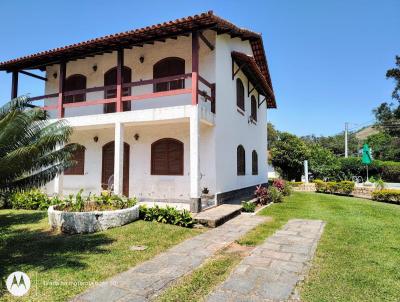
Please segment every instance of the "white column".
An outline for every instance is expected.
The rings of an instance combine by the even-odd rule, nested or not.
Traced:
[[[60,196],[63,196],[63,174],[58,174],[54,179],[54,193]]]
[[[192,106],[190,121],[190,198],[200,198],[200,164],[199,143],[200,138],[199,123],[199,110],[198,105]]]
[[[115,141],[114,164],[114,193],[117,194],[122,194],[123,190],[123,161],[124,139],[124,127],[122,123],[118,122],[116,123],[115,124]]]

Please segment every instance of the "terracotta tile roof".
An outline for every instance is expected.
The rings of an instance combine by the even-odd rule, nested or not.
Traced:
[[[232,58],[241,69],[246,76],[250,81],[262,95],[266,96],[267,104],[268,108],[276,108],[275,100],[273,91],[268,82],[264,76],[261,70],[254,57],[240,52],[233,51],[231,54]]]
[[[53,49],[14,59],[8,61],[0,62],[0,70],[4,70],[9,71],[27,69],[43,68],[48,65],[56,64],[64,60],[70,60],[82,58],[91,55],[99,54],[116,50],[122,47],[129,47],[141,45],[155,41],[186,34],[189,35],[192,31],[210,29],[215,31],[219,34],[227,33],[233,37],[239,37],[244,40],[249,40],[254,54],[254,58],[261,72],[272,89],[272,85],[269,72],[261,35],[246,29],[241,28],[226,20],[217,16],[211,11],[201,14],[178,19],[142,28],[105,36],[70,45]]]

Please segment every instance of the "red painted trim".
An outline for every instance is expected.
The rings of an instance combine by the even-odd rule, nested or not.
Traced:
[[[145,99],[162,97],[169,96],[184,94],[188,94],[192,93],[192,89],[188,88],[184,89],[180,89],[165,91],[153,93],[143,94],[142,95],[128,96],[122,97],[122,101],[132,101],[141,100]]]
[[[50,106],[45,106],[41,107],[43,111],[44,110],[48,110],[47,111],[51,110],[55,110],[58,109],[58,105],[48,105]]]
[[[129,83],[125,83],[124,82],[123,87],[130,87],[147,85],[160,83],[189,78],[193,75],[190,73],[186,73],[188,74],[170,76],[166,77],[159,78],[146,80],[138,81]]]
[[[210,88],[212,88],[213,84],[209,82],[201,76],[199,75],[198,77],[199,81],[205,85]]]
[[[64,117],[63,98],[63,93],[65,88],[66,70],[66,64],[67,63],[64,62],[60,63],[59,80],[59,85],[58,104],[58,118],[62,118]]]
[[[80,102],[72,103],[68,103],[63,105],[64,108],[78,107],[82,107],[96,105],[102,104],[113,103],[117,101],[116,97],[111,99],[102,99],[91,101]]]
[[[123,111],[122,102],[122,71],[124,63],[124,51],[123,49],[119,49],[117,52],[117,85],[116,108],[116,112],[121,112]]]
[[[196,32],[192,32],[192,105],[197,105],[198,103],[198,88],[199,84],[198,82],[199,62],[199,41],[198,32],[194,31]]]

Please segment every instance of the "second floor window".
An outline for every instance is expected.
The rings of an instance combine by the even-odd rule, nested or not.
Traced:
[[[104,86],[114,85],[118,84],[117,83],[117,66],[107,71],[104,75]],[[131,75],[132,73],[129,67],[124,66],[122,70],[122,83],[131,83]],[[117,94],[116,88],[106,88],[104,94],[104,99],[116,98]],[[104,112],[107,113],[116,112],[116,103],[111,103],[109,104],[105,104],[104,108]],[[125,87],[122,91],[122,96],[131,96],[131,87]],[[130,111],[131,107],[130,102],[123,102],[123,111]]]
[[[170,57],[161,60],[156,63],[153,67],[153,78],[156,79],[173,76],[180,75],[185,75],[185,60],[177,57]],[[178,79],[180,80],[175,80],[158,83],[154,84],[153,88],[154,92],[168,91],[170,90],[181,89],[185,88],[185,79]]]
[[[79,90],[86,89],[86,77],[83,75],[79,74],[75,74],[70,76],[65,80],[65,86],[64,90],[65,92],[69,92]],[[64,103],[68,103],[83,102],[86,100],[86,94],[84,93],[81,93],[77,94],[68,96],[64,96]]]
[[[257,121],[257,101],[254,95],[252,95],[251,98],[251,118],[255,121]]]
[[[245,111],[245,103],[244,90],[244,86],[242,81],[238,78],[237,77],[236,84],[236,101],[237,107],[244,111]]]

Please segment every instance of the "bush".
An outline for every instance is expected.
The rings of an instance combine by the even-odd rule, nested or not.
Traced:
[[[293,187],[298,187],[304,184],[303,182],[287,182]]]
[[[268,202],[272,202],[277,203],[283,202],[283,195],[278,189],[274,187],[270,187],[268,190],[267,199],[268,197]]]
[[[9,198],[10,205],[13,209],[42,210],[46,210],[49,206],[53,205],[53,200],[44,193],[37,189],[22,192],[18,192],[11,194]]]
[[[321,193],[340,194],[346,195],[350,195],[354,189],[355,185],[355,183],[351,181],[344,181],[334,182],[332,181],[328,182],[324,182],[321,180],[315,180],[314,183],[315,183],[316,191]]]
[[[390,189],[385,189],[381,190],[376,190],[373,192],[372,193],[372,199],[377,201],[384,202],[389,202],[393,203],[400,204],[400,190]]]
[[[292,191],[292,188],[289,182],[282,179],[277,179],[272,183],[273,187],[277,188],[284,196],[288,196],[291,195]]]
[[[256,208],[256,204],[253,202],[248,201],[244,201],[243,203],[242,201],[242,205],[243,209],[242,207],[243,212],[254,212]]]
[[[156,221],[162,223],[175,225],[189,228],[193,227],[194,223],[193,219],[190,213],[186,210],[180,211],[175,208],[166,206],[168,207],[162,208],[157,206],[149,208],[145,206],[140,206],[140,218],[146,221]]]
[[[82,188],[76,195],[71,194],[65,199],[61,199],[57,197],[52,198],[54,199],[53,204],[57,204],[59,205],[58,209],[60,210],[72,212],[92,211],[101,210],[99,211],[108,210],[113,210],[129,208],[134,206],[137,202],[136,198],[131,198],[123,197],[113,194],[108,191],[104,191],[98,196],[90,194],[86,197],[82,196],[83,190]]]
[[[258,200],[258,202],[262,204],[266,204],[268,202],[268,198],[267,193],[268,195],[267,188],[260,185],[258,186],[257,186],[255,191],[254,194]]]

